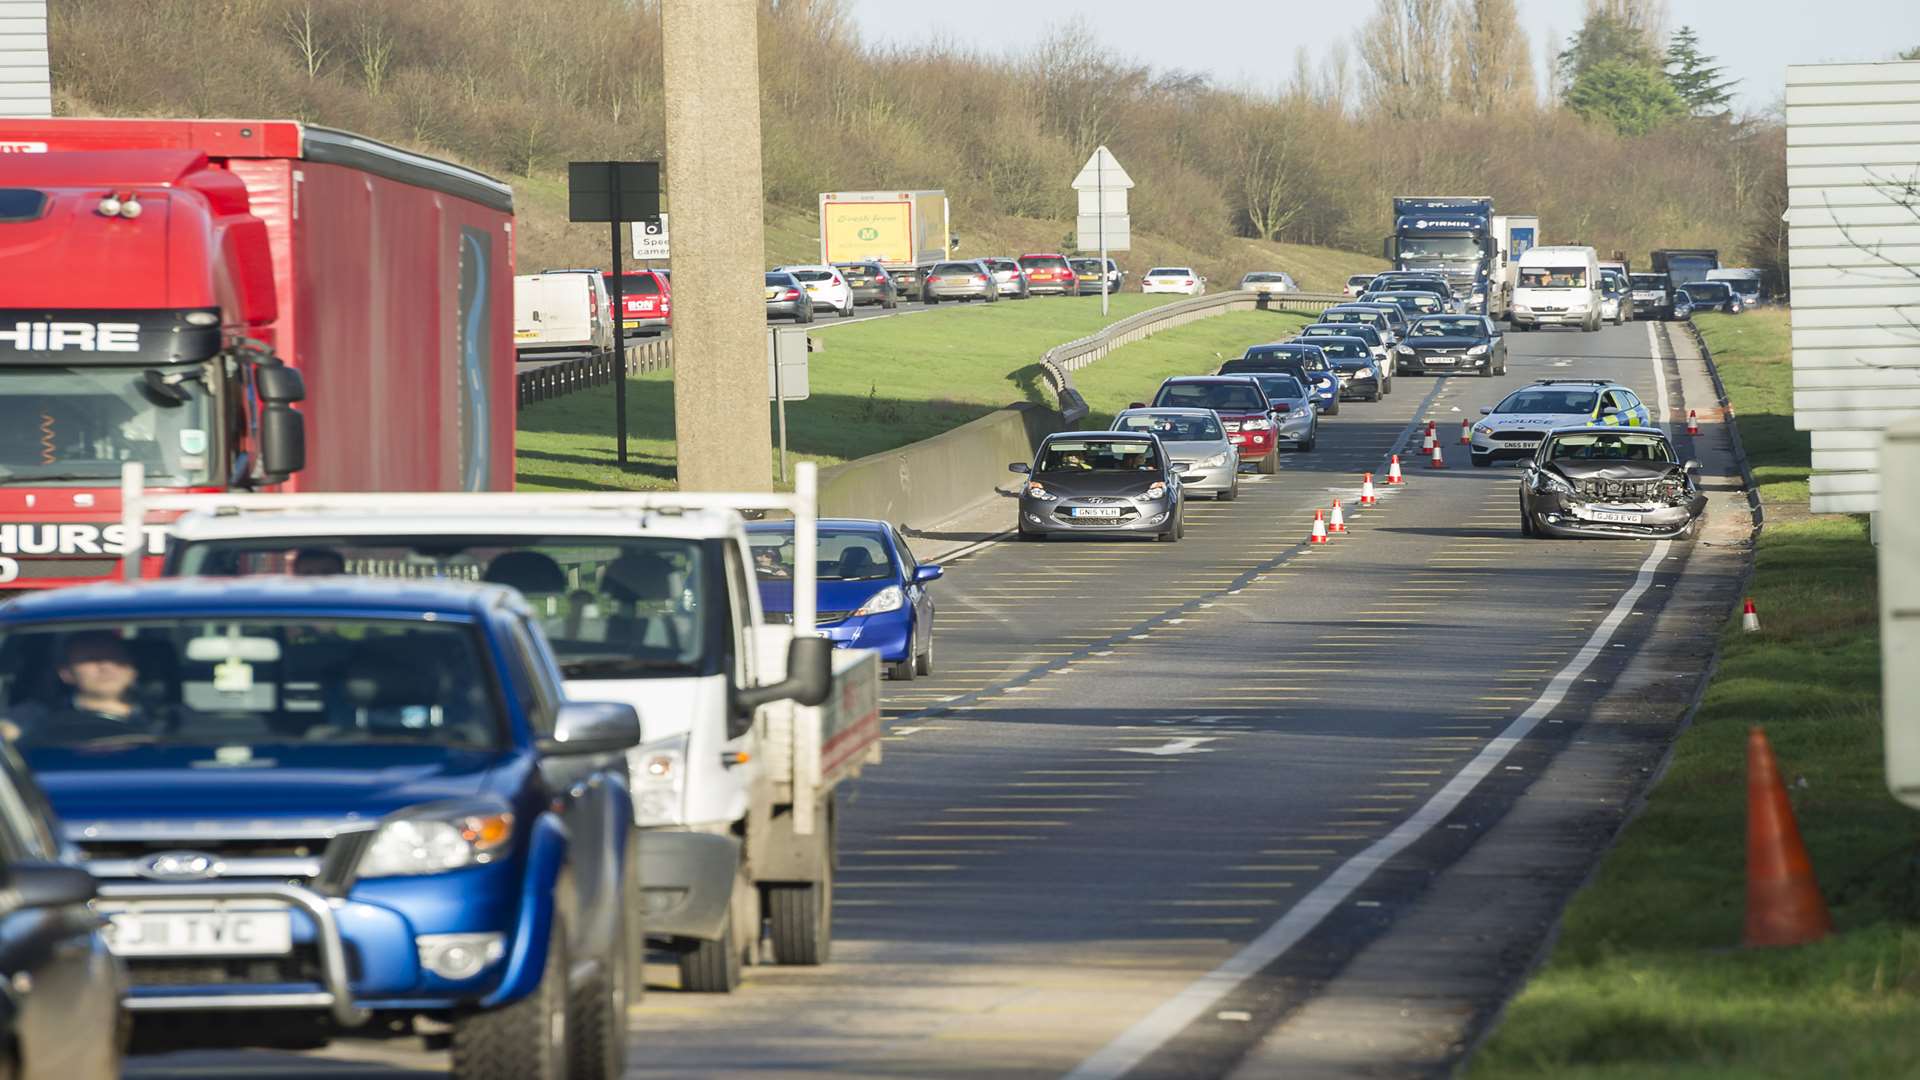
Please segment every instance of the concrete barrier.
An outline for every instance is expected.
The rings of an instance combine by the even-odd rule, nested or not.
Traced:
[[[1009,462],[1029,460],[1047,434],[1067,429],[1061,414],[1031,403],[1017,403],[937,436],[826,469],[820,474],[820,515],[882,519],[920,529],[942,524],[985,500],[997,498],[996,488],[1012,485],[1013,475],[1006,470]]]

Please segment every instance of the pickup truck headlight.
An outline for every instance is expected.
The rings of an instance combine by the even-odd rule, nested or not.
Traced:
[[[686,783],[688,735],[682,734],[639,747],[629,753],[629,766],[637,823],[643,827],[681,824],[684,789]]]
[[[513,836],[514,815],[503,808],[455,807],[393,819],[383,824],[361,857],[356,875],[362,878],[428,875],[489,863]]]
[[[1479,345],[1471,348],[1467,351],[1467,355],[1477,356],[1484,355],[1488,352],[1488,345]]]
[[[876,593],[871,597],[854,613],[855,617],[880,614],[900,610],[904,605],[904,592],[898,585],[890,585]]]

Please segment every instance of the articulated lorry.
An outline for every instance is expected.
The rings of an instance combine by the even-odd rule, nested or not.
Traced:
[[[200,510],[173,522],[168,574],[230,576],[292,572],[477,580],[512,586],[524,595],[554,651],[569,699],[629,703],[641,714],[641,744],[628,755],[635,825],[640,831],[638,926],[677,957],[682,989],[725,992],[736,988],[768,924],[776,964],[820,964],[829,958],[839,784],[880,759],[879,655],[870,651],[833,647],[814,634],[817,576],[814,466],[801,464],[793,494],[575,494],[261,495],[147,500],[160,510]],[[791,513],[795,523],[792,624],[770,622],[763,613],[742,514]]]
[[[1444,278],[1466,310],[1499,315],[1504,309],[1496,287],[1502,250],[1494,234],[1493,200],[1489,197],[1397,197],[1393,200],[1394,232],[1385,242],[1384,256],[1398,269],[1433,272]]]
[[[949,203],[944,190],[870,191],[822,193],[819,197],[821,246],[821,263],[830,265],[871,261],[880,263],[889,273],[900,296],[918,299],[922,276],[932,264],[949,259],[957,242],[950,232]]]
[[[118,522],[123,463],[139,463],[155,492],[504,490],[512,485],[515,412],[512,195],[507,185],[465,168],[344,133],[283,120],[4,119],[0,132],[0,591],[44,588],[110,578],[123,547],[144,546],[156,571],[162,534],[129,535]]]

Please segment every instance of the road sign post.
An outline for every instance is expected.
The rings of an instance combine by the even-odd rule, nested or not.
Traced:
[[[613,324],[613,347],[617,369],[615,380],[617,463],[623,469],[628,465],[628,448],[624,319],[622,223],[630,213],[637,218],[660,218],[660,163],[607,161],[569,163],[569,219],[576,222],[609,222],[611,241],[610,317]]]
[[[1072,185],[1079,197],[1076,244],[1079,250],[1098,250],[1102,286],[1102,315],[1109,312],[1110,279],[1108,268],[1110,251],[1130,250],[1130,218],[1127,205],[1127,191],[1135,184],[1103,144],[1098,147],[1077,175]]]

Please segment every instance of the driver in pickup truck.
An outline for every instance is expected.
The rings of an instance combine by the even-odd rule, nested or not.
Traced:
[[[124,642],[110,630],[76,632],[64,641],[56,674],[61,685],[67,690],[67,702],[51,710],[38,702],[27,702],[14,708],[4,726],[4,734],[25,744],[55,744],[148,733],[152,728],[152,717],[132,697],[140,674]]]

